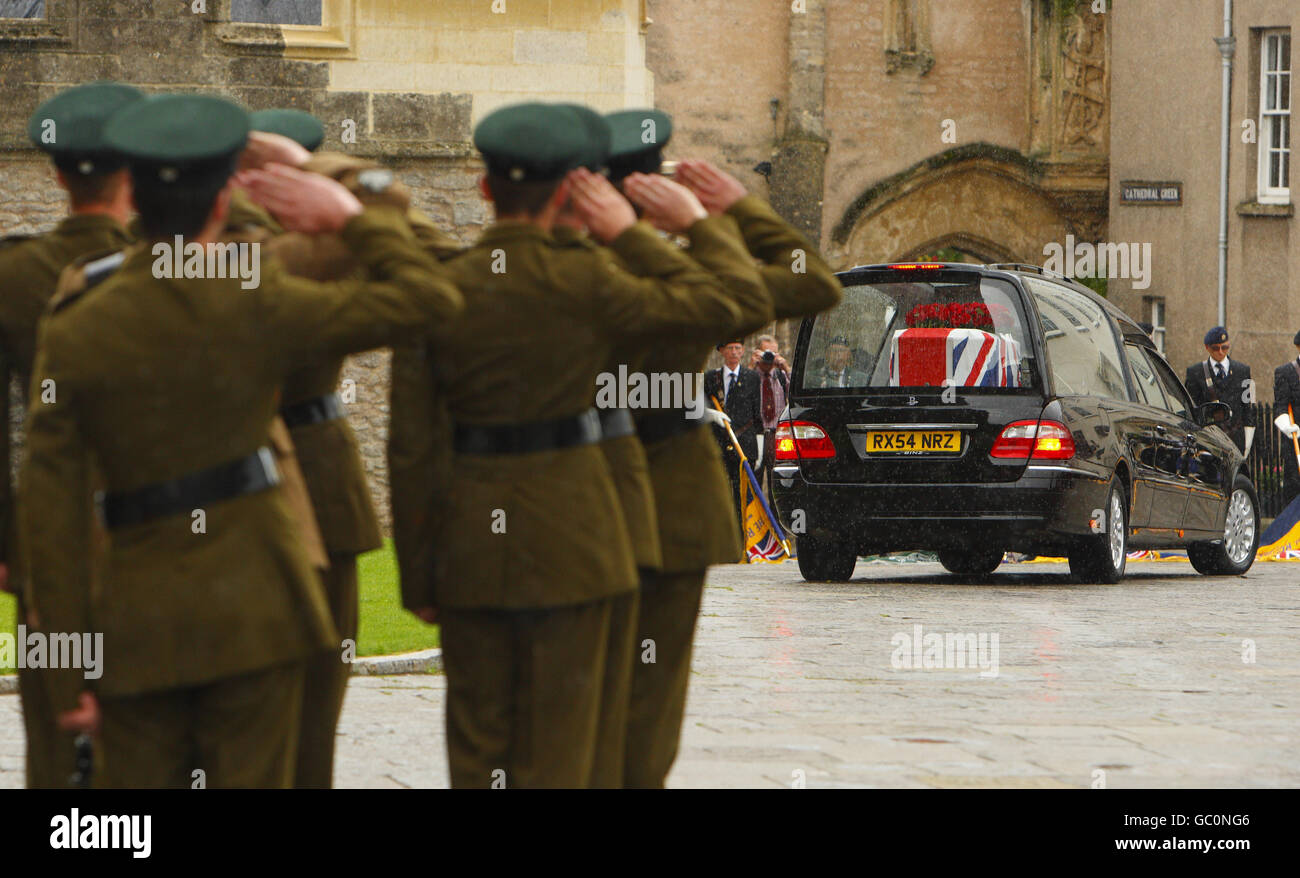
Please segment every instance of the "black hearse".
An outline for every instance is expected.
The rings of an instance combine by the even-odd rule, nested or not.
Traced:
[[[1068,557],[1072,574],[1085,581],[1114,583],[1124,575],[1127,551],[1143,548],[1183,548],[1202,574],[1241,574],[1253,564],[1259,537],[1258,502],[1241,454],[1217,425],[1231,414],[1221,402],[1194,407],[1185,388],[1146,334],[1123,312],[1084,286],[1033,266],[912,263],[858,267],[838,274],[846,295],[838,307],[803,321],[792,369],[789,406],[776,436],[774,494],[784,525],[796,535],[799,568],[806,580],[847,581],[859,556],[910,550],[932,550],[951,572],[976,576],[993,572],[1007,552]]]

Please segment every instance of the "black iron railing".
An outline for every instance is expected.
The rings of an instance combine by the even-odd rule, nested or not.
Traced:
[[[1257,430],[1251,452],[1246,462],[1249,476],[1255,486],[1260,502],[1260,517],[1273,518],[1284,508],[1283,479],[1285,457],[1295,455],[1295,448],[1291,439],[1283,435],[1273,424],[1273,407],[1268,404],[1255,404]]]

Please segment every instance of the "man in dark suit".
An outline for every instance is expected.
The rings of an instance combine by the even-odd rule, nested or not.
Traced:
[[[1239,361],[1231,361],[1228,356],[1230,346],[1227,330],[1217,325],[1204,336],[1204,344],[1208,355],[1207,359],[1189,366],[1186,373],[1185,383],[1196,406],[1212,401],[1224,402],[1232,409],[1232,417],[1221,427],[1244,454],[1249,454],[1256,428],[1254,406],[1255,394],[1249,366]]]
[[[757,437],[763,433],[760,380],[757,371],[740,365],[745,348],[741,341],[734,340],[717,347],[724,357],[724,366],[706,373],[704,387],[708,405],[713,398],[722,403],[724,412],[731,420],[731,427],[752,467],[759,466]],[[714,425],[715,438],[722,450],[724,466],[730,481],[742,534],[744,529],[743,511],[740,507],[739,457],[725,428]]]
[[[1275,424],[1284,435],[1284,497],[1287,504],[1300,493],[1300,464],[1297,460],[1292,437],[1300,436],[1300,428],[1295,421],[1300,418],[1300,332],[1293,339],[1298,356],[1275,369],[1274,382],[1274,404]]]

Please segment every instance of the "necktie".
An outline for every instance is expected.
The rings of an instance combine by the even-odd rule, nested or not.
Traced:
[[[724,406],[729,399],[730,394],[734,388],[737,381],[738,373],[732,372],[724,396]]]
[[[1221,363],[1215,363],[1215,376],[1216,380],[1222,380],[1224,377],[1224,372],[1223,367]]]
[[[774,379],[774,372],[769,372],[762,382],[762,413],[765,428],[774,423],[776,416],[776,409],[772,382]]]

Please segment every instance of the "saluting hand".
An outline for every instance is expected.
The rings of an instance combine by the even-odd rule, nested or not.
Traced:
[[[676,178],[694,193],[710,214],[717,215],[723,213],[739,200],[747,194],[745,187],[734,177],[706,161],[700,160],[686,160],[679,163],[676,172]]]
[[[584,168],[577,168],[569,173],[565,181],[570,188],[571,208],[593,236],[605,244],[612,241],[636,223],[636,215],[631,205],[607,179]]]
[[[299,168],[310,158],[311,153],[295,141],[282,135],[265,132],[255,131],[250,133],[247,143],[239,159],[239,170],[261,169],[269,164],[275,163]]]
[[[327,177],[277,164],[269,164],[264,169],[243,171],[236,175],[236,184],[246,189],[253,201],[269,210],[287,230],[312,234],[340,232],[349,220],[363,211],[362,203],[339,182]]]
[[[642,208],[644,218],[657,228],[673,234],[683,234],[696,222],[707,217],[708,213],[699,200],[689,189],[663,176],[636,173],[629,175],[624,182],[624,190],[631,201]]]

